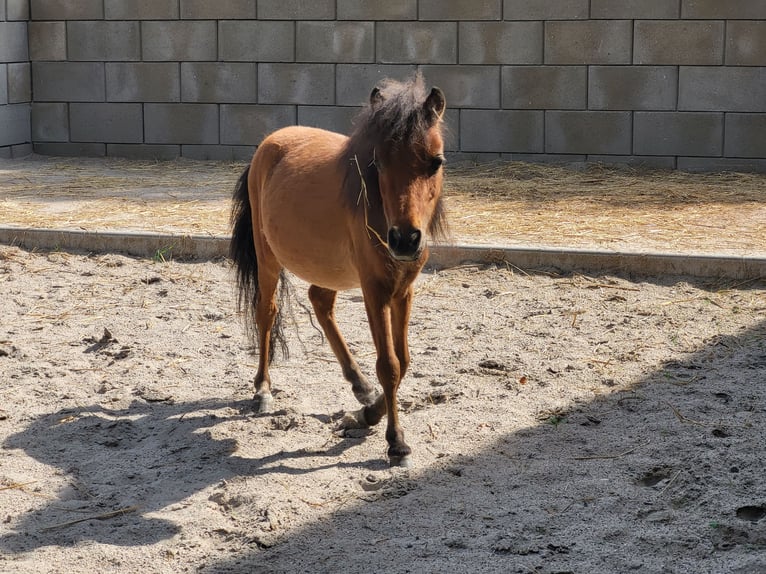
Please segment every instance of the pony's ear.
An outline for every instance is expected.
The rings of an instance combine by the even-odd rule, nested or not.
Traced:
[[[370,95],[369,101],[371,106],[374,107],[379,104],[383,102],[383,96],[381,91],[379,87],[374,87]]]
[[[425,109],[434,115],[438,120],[442,117],[446,108],[446,99],[442,90],[437,87],[433,87],[424,104]]]

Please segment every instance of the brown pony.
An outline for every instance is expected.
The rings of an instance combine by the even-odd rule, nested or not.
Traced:
[[[343,423],[347,428],[374,425],[388,414],[386,435],[390,465],[410,466],[410,451],[398,420],[396,392],[410,362],[407,335],[413,292],[412,284],[428,257],[428,238],[443,234],[445,222],[441,199],[444,157],[442,119],[446,104],[443,92],[434,86],[427,94],[420,75],[404,83],[388,81],[373,89],[350,137],[314,128],[297,126],[280,129],[264,139],[239,181],[233,197],[231,256],[236,266],[240,309],[245,308],[250,333],[259,350],[259,365],[255,379],[255,407],[260,412],[267,412],[273,404],[268,368],[277,342],[286,353],[280,325],[276,291],[285,268],[311,284],[308,294],[318,320],[362,409],[346,415]],[[335,322],[334,307],[337,291],[361,287],[377,355],[376,372],[384,392],[380,396],[362,374]]]

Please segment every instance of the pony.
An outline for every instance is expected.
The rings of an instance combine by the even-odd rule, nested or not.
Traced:
[[[387,457],[391,466],[411,466],[411,453],[398,418],[397,391],[410,363],[408,327],[413,297],[413,282],[427,261],[429,240],[445,237],[446,221],[442,198],[444,154],[443,120],[447,99],[437,86],[427,91],[419,74],[403,82],[385,80],[372,91],[349,136],[306,126],[284,127],[265,137],[238,181],[233,198],[230,256],[234,264],[238,289],[238,308],[244,315],[248,333],[260,356],[254,383],[254,407],[257,412],[269,412],[273,405],[269,367],[276,344],[286,353],[277,291],[283,292],[285,269],[310,284],[308,295],[316,317],[361,408],[346,415],[340,425],[345,428],[367,428],[386,418]],[[338,291],[360,287],[376,353],[376,375],[384,393],[379,394],[360,369],[339,330],[333,310]]]

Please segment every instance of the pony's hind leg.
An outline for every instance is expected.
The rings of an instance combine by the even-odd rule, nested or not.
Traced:
[[[338,328],[334,314],[334,308],[337,292],[311,284],[308,294],[318,320],[338,361],[341,366],[345,379],[351,383],[353,392],[358,401],[365,406],[373,403],[377,396],[376,390],[363,374],[350,352],[347,345]]]
[[[255,321],[258,334],[259,364],[254,383],[255,388],[254,405],[256,412],[262,413],[269,412],[273,406],[273,397],[271,391],[271,382],[269,372],[269,365],[273,356],[273,346],[272,333],[278,313],[277,299],[276,294],[281,269],[277,266],[276,270],[261,264],[258,270],[258,295],[256,303]]]

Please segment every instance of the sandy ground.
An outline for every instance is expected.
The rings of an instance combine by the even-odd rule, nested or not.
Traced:
[[[417,465],[411,470],[387,468],[383,428],[343,434],[334,430],[344,410],[357,407],[330,352],[299,303],[306,302],[304,286],[296,281],[290,359],[275,362],[276,412],[257,416],[250,408],[254,367],[234,304],[232,273],[225,262],[191,263],[137,260],[117,255],[36,254],[0,246],[0,573],[228,572],[527,572],[753,573],[766,571],[766,283],[701,283],[682,278],[627,278],[523,273],[510,269],[465,267],[420,276],[411,327],[412,365],[400,392],[402,422]],[[338,320],[362,366],[370,373],[375,361],[358,291],[339,296]]]

